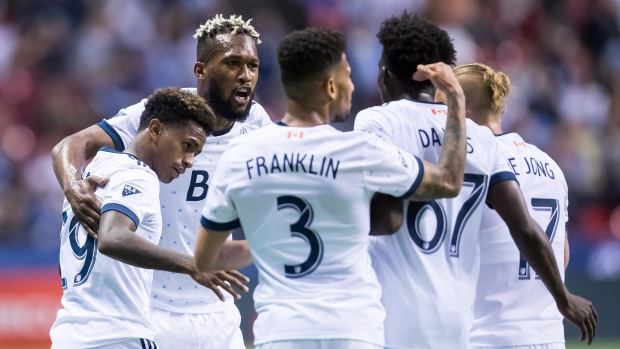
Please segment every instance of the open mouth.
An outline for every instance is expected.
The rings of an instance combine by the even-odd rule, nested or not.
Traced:
[[[250,87],[243,86],[236,90],[234,94],[234,98],[237,103],[242,104],[247,104],[249,101],[251,95],[251,91]]]

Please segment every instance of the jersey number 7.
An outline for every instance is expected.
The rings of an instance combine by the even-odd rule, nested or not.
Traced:
[[[439,202],[434,200],[427,202],[410,202],[407,212],[407,226],[409,234],[414,243],[423,253],[430,254],[435,253],[440,247],[442,242],[446,236],[448,224],[444,208]],[[487,176],[478,174],[465,174],[464,177],[463,187],[472,187],[472,190],[457,215],[456,220],[450,241],[449,251],[449,255],[453,257],[459,257],[459,250],[460,240],[466,223],[471,215],[481,202],[484,197]],[[426,210],[430,210],[435,214],[437,225],[434,233],[430,241],[425,241],[420,232],[420,222],[422,215]]]
[[[551,213],[549,222],[545,230],[545,232],[550,241],[552,242],[557,229],[559,218],[559,214],[558,210],[559,206],[559,202],[557,199],[539,198],[531,198],[531,207],[536,211],[548,211]],[[519,271],[519,280],[529,280],[531,277],[531,269],[529,263],[525,259],[522,254],[520,254]],[[537,280],[540,277],[536,276]]]

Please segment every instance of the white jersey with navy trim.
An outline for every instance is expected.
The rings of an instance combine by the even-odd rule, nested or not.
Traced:
[[[54,348],[92,348],[140,338],[152,340],[155,332],[149,322],[149,297],[153,272],[126,264],[99,253],[96,239],[89,237],[72,212],[70,204],[65,198],[63,209],[63,226],[61,232],[60,265],[63,288],[62,308],[58,313],[50,332]],[[156,244],[161,234],[161,216],[159,206],[159,182],[155,173],[146,165],[133,156],[103,147],[85,170],[84,178],[90,175],[109,178],[109,182],[95,191],[95,195],[102,204],[102,213],[110,210],[119,211],[133,220],[136,225],[136,235]]]
[[[163,229],[159,246],[188,255],[193,255],[199,227],[201,209],[209,187],[211,177],[221,157],[229,142],[236,137],[272,123],[263,108],[253,101],[248,118],[243,122],[236,122],[231,129],[208,137],[201,153],[195,158],[194,165],[177,179],[168,184],[162,184],[160,197],[163,222]],[[222,291],[228,301],[222,303],[212,291],[199,285],[189,275],[155,270],[151,297],[153,306],[165,310],[181,313],[206,313],[218,311],[234,306],[234,300],[227,292]],[[146,99],[139,103],[123,109],[114,117],[98,123],[112,138],[118,151],[129,144],[137,132]],[[195,94],[197,89],[183,89]]]
[[[557,308],[555,301],[542,282],[520,254],[510,235],[508,228],[495,211],[485,207],[480,235],[481,267],[478,281],[475,308],[475,319],[471,336],[471,343],[475,346],[505,346],[528,345],[564,342],[563,318]],[[533,145],[526,143],[517,133],[507,133],[496,138],[505,149],[509,162],[518,178],[530,215],[545,231],[550,240],[560,273],[564,278],[564,247],[566,236],[566,225],[568,218],[568,189],[563,173],[557,164],[545,153]]]
[[[255,264],[259,271],[259,282],[254,292],[254,300],[258,316],[254,324],[255,344],[284,340],[307,339],[352,339],[382,345],[384,310],[380,302],[380,287],[371,266],[367,250],[370,221],[369,209],[371,198],[376,191],[396,196],[410,196],[420,184],[423,174],[422,161],[364,132],[340,132],[329,125],[301,128],[272,125],[232,141],[230,149],[225,153],[213,179],[203,211],[202,223],[206,228],[220,231],[242,226]]]
[[[459,195],[453,199],[444,199],[427,202],[405,202],[405,222],[395,235],[371,237],[369,252],[379,280],[383,288],[382,302],[387,314],[385,324],[386,348],[464,348],[468,345],[473,313],[475,286],[479,268],[478,233],[488,188],[499,181],[515,179],[497,141],[488,129],[477,125],[470,120],[465,120],[468,139],[464,184]],[[447,117],[447,107],[443,104],[425,103],[404,99],[361,111],[355,119],[355,129],[379,135],[382,139],[432,163],[438,163]]]

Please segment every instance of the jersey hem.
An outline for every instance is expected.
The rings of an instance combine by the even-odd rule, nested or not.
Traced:
[[[100,122],[96,124],[103,129],[112,139],[116,150],[121,152],[125,150],[125,147],[122,139],[118,133],[105,119]]]
[[[502,172],[498,172],[491,176],[489,183],[489,187],[493,186],[493,185],[503,181],[510,180],[514,180],[518,182],[516,177],[514,173],[508,171],[504,171]]]
[[[240,223],[239,219],[236,219],[232,221],[228,222],[220,223],[212,221],[203,216],[202,218],[201,216],[201,225],[206,229],[217,231],[226,231],[238,228],[241,226]]]
[[[476,344],[470,341],[470,347],[496,348],[510,347],[523,346],[533,346],[537,345],[556,344],[562,343],[565,344],[565,340],[561,340],[563,341],[553,341],[535,342],[519,343],[501,344],[503,343],[495,344]]]
[[[416,156],[414,156],[415,160],[417,161],[419,170],[418,175],[408,191],[403,195],[399,198],[405,199],[413,195],[420,185],[424,175],[424,167],[422,162],[421,159]]]
[[[219,299],[205,305],[200,306],[196,306],[196,304],[191,305],[186,308],[181,308],[168,305],[164,303],[151,303],[150,307],[155,308],[161,311],[180,314],[194,314],[192,315],[205,314],[216,313],[228,310],[236,306],[233,300],[222,302]],[[217,306],[210,306],[216,302],[219,302],[223,304],[217,304]],[[200,309],[202,308],[208,308],[206,309]]]
[[[279,341],[311,340],[331,340],[336,339],[361,341],[384,347],[384,343],[383,342],[364,337],[353,336],[339,335],[335,335],[337,334],[327,336],[323,334],[298,334],[296,335],[288,335],[285,337],[269,337],[265,339],[259,340],[255,339],[254,343],[255,347],[256,345]]]
[[[124,214],[129,217],[133,221],[137,228],[140,224],[140,220],[135,213],[125,206],[115,203],[110,203],[104,205],[101,210],[101,214],[108,211],[114,210]]]

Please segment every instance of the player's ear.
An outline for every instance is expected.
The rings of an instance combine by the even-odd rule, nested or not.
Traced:
[[[207,70],[206,65],[202,62],[196,62],[194,66],[194,74],[199,80],[203,80],[206,78],[206,74]]]
[[[161,122],[157,119],[152,119],[149,123],[149,124],[148,128],[151,139],[156,140],[160,137],[163,131],[163,126]]]
[[[336,99],[337,93],[337,89],[335,81],[333,76],[330,76],[324,85],[325,91],[329,99],[329,101],[332,101]]]

